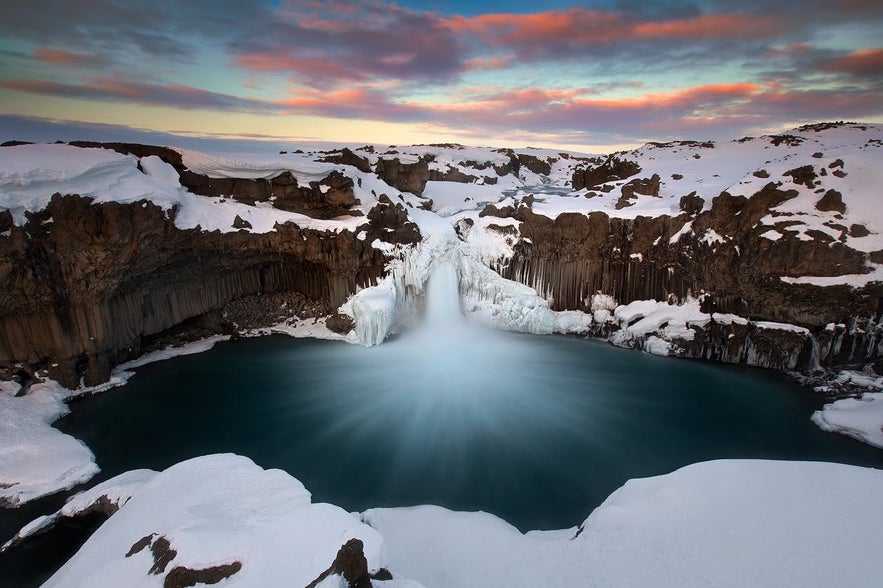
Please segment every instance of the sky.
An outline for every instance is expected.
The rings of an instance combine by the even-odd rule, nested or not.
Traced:
[[[396,144],[452,142],[509,147],[538,146],[599,153],[637,145],[651,140],[739,138],[825,120],[883,121],[883,0],[770,0],[672,2],[661,0],[544,1],[404,0],[151,0],[29,0],[6,5],[0,24],[0,138],[76,138],[72,133],[100,132],[112,137],[152,136],[264,141],[288,145],[317,142]]]

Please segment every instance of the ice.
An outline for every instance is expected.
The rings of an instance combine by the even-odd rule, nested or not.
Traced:
[[[866,392],[858,398],[845,398],[826,405],[821,410],[813,412],[812,421],[825,431],[842,433],[876,447],[883,448],[883,392]],[[879,378],[867,384],[871,387],[878,383]]]

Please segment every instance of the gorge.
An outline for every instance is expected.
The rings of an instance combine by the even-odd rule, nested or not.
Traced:
[[[605,496],[631,478],[656,475],[661,485],[692,478],[701,488],[717,468],[751,477],[766,466],[723,462],[661,477],[694,462],[724,458],[815,459],[879,467],[879,450],[824,433],[808,419],[823,398],[861,394],[860,409],[882,404],[883,225],[878,194],[883,127],[837,122],[803,127],[784,134],[722,142],[651,143],[633,151],[597,156],[532,149],[483,149],[456,145],[370,146],[258,155],[224,155],[131,144],[10,145],[0,148],[0,408],[6,445],[0,497],[13,506],[88,481],[102,468],[100,491],[74,500],[70,510],[115,500],[115,510],[166,480],[196,485],[226,466],[246,489],[269,475],[278,494],[242,513],[304,500],[300,483],[272,466],[299,477],[320,498],[362,515],[333,514],[363,545],[372,573],[393,561],[395,584],[428,572],[379,552],[378,531],[397,551],[423,519],[446,529],[459,515],[368,507],[432,503],[460,510],[485,509],[524,530],[572,525],[597,506],[596,519],[605,517]],[[254,408],[253,425],[287,413],[289,401],[317,420],[244,431],[241,438],[271,435],[281,447],[314,447],[322,437],[291,437],[285,428],[338,431],[295,464],[250,445],[216,443],[213,422],[233,438],[240,434],[226,411]],[[169,424],[170,430],[193,429],[190,437],[170,433],[153,458],[133,450],[177,395],[189,415],[213,401],[191,390],[217,390],[219,413],[206,411],[205,422]],[[123,525],[115,514],[57,578],[90,578],[105,542],[125,544],[162,530]],[[168,521],[185,567],[234,564],[187,552],[187,517]],[[853,430],[851,421],[826,420],[830,405],[814,416],[820,425],[877,444],[881,421]],[[128,393],[144,412],[130,439],[95,424],[124,418]],[[323,553],[299,571],[306,583],[320,576],[344,541],[313,541]],[[71,402],[75,412],[58,425],[96,452],[49,428],[71,396],[123,384],[122,389]],[[444,485],[458,474],[488,491],[444,499]],[[65,451],[23,452],[48,438],[41,426],[68,441]],[[746,365],[800,373],[815,393],[778,374],[757,374]],[[329,486],[309,463],[348,468]],[[146,362],[214,345],[206,354],[141,368]],[[561,513],[531,507],[557,491],[563,484]],[[834,463],[828,471],[793,470],[787,480],[833,477]],[[148,466],[136,484],[107,477]],[[293,341],[276,337],[235,341],[269,333],[338,341]],[[511,489],[526,472],[540,480],[537,489]],[[653,354],[707,360],[740,367],[662,360]],[[584,525],[553,535],[572,547]],[[269,407],[243,399],[243,392],[271,395]],[[710,510],[734,498],[723,490],[706,504]],[[203,453],[245,452],[255,463]],[[236,560],[256,586],[262,581],[247,561]],[[535,338],[499,330],[576,336]],[[648,353],[626,353],[585,337]],[[41,478],[27,479],[45,457]],[[385,458],[359,453],[373,445]],[[575,567],[554,577],[566,584]],[[162,376],[166,364],[182,371]],[[647,398],[648,387],[666,400]]]

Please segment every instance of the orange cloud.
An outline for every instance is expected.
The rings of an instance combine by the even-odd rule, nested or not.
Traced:
[[[457,32],[470,32],[478,35],[487,42],[496,45],[516,45],[527,43],[547,42],[587,46],[641,39],[667,39],[694,40],[729,38],[741,39],[770,36],[781,32],[781,24],[770,18],[755,15],[739,14],[709,14],[683,19],[643,22],[621,13],[595,11],[578,8],[572,8],[562,11],[551,11],[529,14],[496,13],[467,17],[456,16],[447,20],[447,25]]]
[[[826,60],[820,64],[820,69],[831,72],[846,73],[861,76],[871,76],[883,74],[883,48],[858,50],[843,56]]]
[[[80,66],[94,64],[102,60],[96,56],[70,52],[48,48],[39,48],[34,51],[34,57],[38,60],[47,63],[70,66]]]

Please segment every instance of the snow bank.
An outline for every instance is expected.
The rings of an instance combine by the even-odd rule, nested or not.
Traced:
[[[91,451],[82,442],[51,427],[51,423],[70,411],[64,401],[72,394],[53,381],[33,385],[26,396],[14,397],[12,387],[5,385],[0,396],[0,502],[15,506],[61,490],[65,490],[90,479],[99,471]]]
[[[149,353],[135,360],[121,364],[114,369],[109,381],[97,386],[70,390],[51,380],[32,385],[27,395],[15,398],[19,386],[6,382],[0,383],[0,502],[18,505],[74,486],[87,481],[100,471],[90,449],[80,441],[52,427],[52,423],[69,412],[66,400],[77,395],[100,392],[125,384],[133,374],[132,369],[154,362],[208,350],[217,342],[227,340],[230,336],[215,336],[206,339]]]
[[[365,220],[350,216],[338,221],[317,220],[304,215],[271,208],[250,206],[235,201],[192,194],[182,187],[175,169],[155,156],[148,156],[141,159],[103,148],[80,148],[62,144],[35,144],[0,148],[0,209],[9,208],[17,225],[26,223],[25,212],[41,210],[47,206],[53,194],[77,194],[94,199],[96,203],[109,202],[132,203],[147,200],[168,211],[177,206],[175,226],[181,229],[191,229],[198,226],[207,231],[232,232],[234,219],[238,216],[252,224],[252,232],[265,233],[274,230],[276,223],[295,222],[301,227],[322,230],[354,229]],[[228,171],[240,173],[239,177],[248,177],[249,164],[240,161],[240,167]],[[305,164],[309,172],[299,174],[312,179],[311,173],[320,169],[319,163]],[[286,169],[271,161],[272,175],[277,175]],[[217,163],[217,157],[202,155],[203,159]],[[322,164],[321,170],[330,170],[333,166]],[[370,197],[360,194],[364,201],[371,203]],[[195,164],[197,170],[203,169]]]
[[[98,503],[104,502],[103,508],[119,509],[150,480],[158,473],[152,470],[142,469],[129,471],[119,475],[71,497],[62,508],[50,515],[39,517],[21,529],[16,536],[1,547],[0,552],[12,545],[53,525],[60,519],[66,517],[72,517],[89,510]]]
[[[524,534],[501,519],[483,512],[457,512],[434,506],[372,509],[355,516],[329,504],[312,504],[309,492],[294,478],[279,470],[264,470],[246,458],[224,453],[192,459],[158,473],[143,471],[126,473],[74,498],[63,510],[82,509],[101,495],[118,496],[121,507],[44,586],[161,586],[172,568],[202,569],[240,563],[228,582],[237,586],[305,586],[317,578],[332,562],[340,546],[353,537],[363,541],[369,570],[387,567],[396,579],[374,585],[467,587],[480,586],[858,586],[878,585],[877,553],[881,547],[883,471],[834,463],[745,460],[723,460],[694,464],[663,476],[627,481],[578,527],[553,531],[534,531]],[[150,547],[162,538],[169,543],[168,560],[159,572]],[[335,577],[321,586],[339,586]]]
[[[363,518],[383,534],[391,568],[428,586],[462,587],[483,586],[831,586],[876,586],[879,579],[876,551],[882,547],[883,510],[877,498],[883,489],[883,471],[827,463],[725,460],[695,464],[667,475],[631,481],[611,495],[577,530],[521,534],[508,524],[488,514],[454,512],[438,507],[423,507],[369,510]]]
[[[96,588],[126,586],[162,586],[166,576],[179,566],[196,570],[239,563],[241,567],[230,576],[230,583],[241,587],[307,586],[331,565],[340,547],[349,539],[356,538],[363,542],[369,570],[383,566],[380,534],[362,523],[358,518],[333,505],[311,503],[311,496],[301,483],[281,470],[264,470],[246,458],[229,454],[219,454],[196,458],[175,465],[143,482],[133,495],[44,586],[88,586]],[[145,539],[153,544],[162,537],[169,542],[169,560],[160,572],[156,570],[155,558]],[[119,477],[104,485],[112,486]],[[135,551],[140,541],[143,549]]]
[[[883,448],[883,392],[866,392],[858,398],[845,398],[826,405],[820,410],[813,412],[812,421],[825,431],[841,433],[862,441],[876,447]]]

